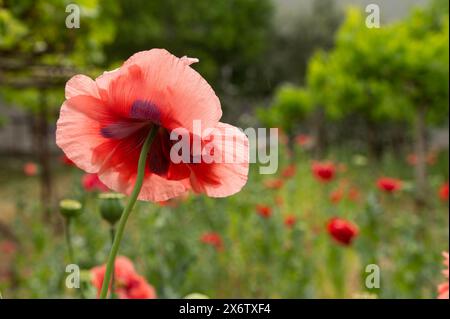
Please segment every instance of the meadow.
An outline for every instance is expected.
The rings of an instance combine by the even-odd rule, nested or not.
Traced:
[[[261,175],[256,164],[252,166],[248,183],[239,194],[225,199],[214,199],[194,194],[159,204],[139,202],[130,219],[120,254],[133,260],[135,267],[155,289],[158,298],[180,298],[193,293],[199,293],[214,298],[433,298],[437,295],[436,287],[442,280],[442,252],[448,248],[448,200],[438,194],[447,174],[448,152],[441,153],[430,168],[433,191],[429,206],[419,209],[414,204],[412,175],[413,169],[406,159],[387,155],[381,162],[375,162],[360,154],[331,152],[327,158],[336,165],[336,174],[327,184],[317,180],[312,171],[312,154],[297,144],[291,152],[281,148],[279,168],[277,175]],[[58,214],[47,221],[37,205],[36,176],[26,176],[18,162],[10,161],[11,168],[2,172],[2,189],[15,194],[2,193],[3,197],[17,202],[4,201],[5,207],[14,207],[9,219],[20,242],[9,241],[13,247],[2,252],[1,271],[1,292],[9,298],[79,298],[80,290],[65,288],[68,253],[64,237],[63,218]],[[75,259],[81,268],[82,288],[85,297],[95,298],[96,291],[92,284],[92,268],[105,262],[111,244],[110,227],[101,217],[98,205],[99,189],[83,186],[81,170],[55,159],[58,174],[57,189],[61,198],[75,198],[83,204],[82,214],[75,219],[71,229]],[[355,224],[359,230],[349,245],[334,240],[326,225],[332,217],[340,217]],[[390,176],[403,180],[401,189],[390,194],[378,189],[376,182],[381,176]],[[371,271],[365,268],[372,263],[380,267],[380,287],[366,287],[366,280]]]

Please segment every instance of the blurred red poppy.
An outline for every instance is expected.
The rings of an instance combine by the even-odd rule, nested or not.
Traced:
[[[430,153],[426,156],[425,160],[428,165],[434,165],[436,162],[437,157],[435,153]],[[409,165],[413,166],[417,165],[418,160],[417,159],[417,155],[415,154],[409,154],[406,160]]]
[[[387,177],[382,177],[377,180],[377,186],[380,190],[388,193],[392,193],[401,189],[402,185],[402,181],[398,179]]]
[[[334,240],[343,245],[347,246],[351,244],[353,240],[358,234],[359,231],[357,226],[349,221],[339,218],[335,217],[330,220],[327,225],[327,230]]]
[[[275,197],[275,203],[279,206],[283,206],[284,202],[284,201],[283,197],[278,195],[278,196]]]
[[[15,253],[17,249],[17,247],[15,243],[9,240],[5,240],[1,242],[0,243],[0,253],[5,255],[9,255]]]
[[[213,246],[214,248],[218,250],[218,251],[223,250],[223,242],[221,237],[220,234],[219,234],[215,232],[206,232],[208,233],[204,233],[200,238],[200,241],[205,244]]]
[[[294,164],[290,164],[283,169],[282,173],[281,173],[284,178],[291,178],[291,177],[295,176],[296,172],[296,166]]]
[[[82,183],[84,190],[88,192],[95,191],[99,191],[104,192],[109,191],[108,187],[101,182],[97,174],[84,174],[82,178]]]
[[[156,298],[156,294],[155,290],[145,279],[145,278],[137,274],[131,261],[126,257],[122,256],[118,256],[115,261],[114,272],[114,281],[115,279],[114,292],[119,299],[152,299]],[[100,293],[106,269],[106,265],[98,266],[91,269],[92,278],[91,282],[96,289],[99,295]]]
[[[350,201],[357,202],[360,198],[360,192],[358,188],[356,187],[350,187],[349,191],[348,192],[348,198]]]
[[[449,256],[448,252],[443,252],[444,262],[443,262],[447,269],[443,270],[443,275],[445,276],[446,280],[446,281],[438,286],[438,299],[449,299]]]
[[[449,199],[449,183],[447,182],[440,187],[439,192],[439,196],[442,201],[448,201]]]
[[[38,165],[32,162],[26,162],[23,167],[23,171],[26,176],[33,176],[37,175],[38,171]]]
[[[269,218],[272,214],[272,210],[269,206],[263,205],[257,205],[256,208],[257,213],[264,218]]]
[[[295,224],[297,221],[296,217],[295,216],[291,214],[292,215],[287,215],[284,219],[284,225],[289,228],[292,228]]]
[[[335,176],[336,170],[336,166],[331,162],[314,162],[312,165],[312,171],[314,175],[319,181],[324,182],[330,182]]]
[[[312,143],[312,139],[310,135],[304,134],[300,134],[296,136],[295,139],[296,144],[301,147],[310,146]]]
[[[284,183],[285,182],[281,179],[277,178],[272,178],[274,179],[268,179],[264,181],[264,186],[269,189],[276,190],[277,190],[283,187]]]
[[[339,188],[331,192],[329,197],[331,202],[334,204],[336,204],[340,202],[343,199],[344,195],[344,190],[341,188]]]
[[[62,156],[61,154],[60,160],[64,165],[71,166],[75,166],[75,163],[71,160],[64,154]]]

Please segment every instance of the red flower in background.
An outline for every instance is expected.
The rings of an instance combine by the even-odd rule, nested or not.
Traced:
[[[38,168],[37,164],[36,164],[32,162],[26,162],[23,167],[23,171],[26,176],[35,176],[38,172]]]
[[[286,166],[281,173],[284,178],[290,178],[294,176],[295,176],[296,172],[296,166],[293,164]]]
[[[5,240],[1,242],[0,243],[0,253],[5,255],[9,255],[15,253],[17,249],[17,247],[15,243],[9,240]]]
[[[333,204],[337,204],[338,203],[342,200],[344,196],[344,192],[342,188],[338,188],[330,193],[330,200]]]
[[[449,199],[449,183],[447,182],[440,187],[439,192],[439,196],[442,201],[448,201]]]
[[[275,197],[275,202],[278,206],[282,206],[284,205],[284,201],[283,197],[278,195],[278,196]]]
[[[272,214],[272,210],[269,206],[263,205],[257,205],[256,208],[257,213],[264,218],[269,218]]]
[[[358,201],[360,197],[360,193],[359,189],[355,187],[351,187],[348,192],[348,199],[351,201],[356,202]]]
[[[436,153],[430,153],[426,156],[425,160],[428,165],[434,165],[436,162],[436,157],[437,157]],[[409,154],[407,157],[406,161],[407,161],[409,165],[413,166],[417,165],[418,160],[417,159],[417,155],[415,154]]]
[[[438,299],[449,299],[449,256],[448,252],[443,252],[444,261],[443,263],[446,267],[446,269],[442,271],[446,279],[446,282],[443,283],[438,286]]]
[[[71,166],[75,166],[75,163],[71,160],[64,154],[62,156],[61,154],[60,160],[64,165]]]
[[[388,193],[392,193],[401,189],[402,185],[402,181],[398,179],[386,177],[382,177],[377,180],[377,186],[380,190]]]
[[[291,228],[294,226],[297,221],[296,217],[295,216],[291,214],[292,215],[287,215],[284,219],[284,223],[286,227]]]
[[[82,184],[84,189],[89,192],[94,191],[98,191],[105,192],[109,190],[108,187],[101,182],[97,174],[84,174],[82,178]]]
[[[126,257],[122,256],[118,256],[115,261],[114,271],[115,285],[114,293],[121,299],[152,299],[156,298],[155,290],[145,279],[145,278],[137,274],[131,261]],[[104,265],[95,267],[91,270],[92,278],[91,282],[97,290],[98,294],[100,293],[104,278],[106,269],[106,265]]]
[[[327,225],[327,230],[334,240],[343,245],[347,246],[351,244],[353,240],[358,234],[359,231],[356,225],[344,219],[339,218],[335,217],[330,220]]]
[[[312,140],[311,136],[310,136],[306,134],[300,134],[296,136],[295,139],[296,144],[301,147],[309,146],[312,144]]]
[[[281,179],[277,178],[272,178],[274,179],[268,179],[264,181],[264,186],[269,189],[276,190],[280,189],[283,187],[284,183],[285,182]]]
[[[206,232],[208,233],[204,233],[200,238],[200,241],[205,244],[210,245],[216,248],[218,251],[223,250],[223,242],[221,237],[220,234],[213,232]]]
[[[319,181],[324,182],[329,182],[334,178],[336,171],[336,166],[331,162],[314,162],[312,165],[312,171],[314,175]]]

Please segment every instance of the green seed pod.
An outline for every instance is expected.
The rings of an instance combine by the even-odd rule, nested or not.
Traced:
[[[191,293],[185,296],[184,299],[211,299],[208,296],[203,294],[194,292],[195,293]]]
[[[76,217],[82,213],[82,204],[78,201],[70,199],[64,199],[59,202],[59,205],[60,213],[66,218]]]
[[[98,195],[99,201],[99,207],[102,218],[108,222],[112,227],[119,220],[122,214],[124,207],[122,200],[124,197],[124,195],[119,193],[102,193]]]

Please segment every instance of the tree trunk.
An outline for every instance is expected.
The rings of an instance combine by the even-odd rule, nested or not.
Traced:
[[[423,104],[419,109],[416,114],[415,125],[415,147],[416,159],[417,159],[415,168],[416,190],[416,202],[417,206],[423,206],[426,202],[427,191],[428,187],[427,180],[427,170],[426,155],[427,151],[426,142],[426,108]]]
[[[52,187],[51,164],[51,156],[48,141],[48,116],[47,103],[45,93],[41,93],[39,109],[36,128],[36,151],[41,171],[40,172],[40,192],[41,204],[44,214],[44,220],[48,222],[50,220],[52,204],[53,204]]]

